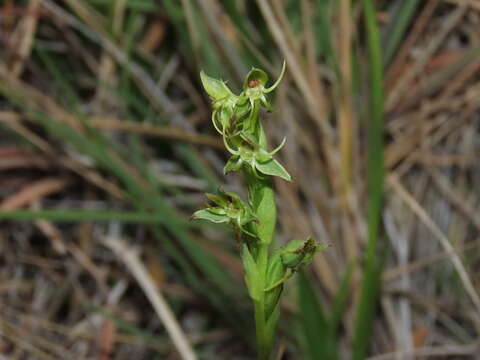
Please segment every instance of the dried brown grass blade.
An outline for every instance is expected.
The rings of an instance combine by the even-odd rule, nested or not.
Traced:
[[[450,254],[450,258],[464,286],[466,291],[479,314],[480,314],[480,298],[460,258],[447,237],[435,223],[430,216],[418,202],[403,186],[395,175],[389,175],[387,178],[387,183],[418,217],[422,222],[435,236],[439,241],[444,250]]]
[[[26,206],[46,196],[62,191],[72,183],[71,179],[65,178],[61,179],[53,178],[47,178],[30,183],[16,193],[9,196],[0,203],[0,210],[6,211],[18,209]]]

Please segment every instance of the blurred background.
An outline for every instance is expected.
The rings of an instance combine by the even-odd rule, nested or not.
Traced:
[[[272,149],[286,136],[288,141],[279,156],[294,182],[275,181],[279,211],[277,246],[292,238],[313,237],[331,247],[317,256],[312,266],[285,286],[277,341],[278,359],[476,359],[480,355],[479,240],[480,161],[479,119],[480,95],[480,1],[474,0],[36,0],[0,0],[0,359],[181,359],[152,299],[163,299],[183,337],[191,343],[199,359],[255,359],[252,309],[243,284],[243,273],[234,234],[226,228],[188,220],[205,202],[204,192],[222,188],[243,192],[242,178],[221,172],[228,155],[211,124],[210,101],[199,84],[199,71],[224,79],[238,94],[245,74],[253,67],[263,68],[275,81],[285,59],[287,66],[286,76],[271,98],[275,112],[262,115]]]

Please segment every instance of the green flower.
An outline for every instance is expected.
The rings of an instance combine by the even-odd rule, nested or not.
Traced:
[[[254,68],[248,73],[245,79],[243,87],[243,92],[240,96],[240,103],[248,99],[251,105],[252,110],[257,107],[259,102],[265,106],[269,111],[272,111],[272,108],[270,104],[267,100],[265,94],[269,93],[275,89],[279,84],[283,77],[285,71],[286,65],[284,61],[282,68],[281,73],[279,77],[275,83],[269,88],[264,88],[268,80],[268,75],[264,71],[260,69]]]
[[[216,130],[221,134],[225,136],[225,130],[230,127],[232,118],[233,118],[239,97],[232,92],[223,81],[212,78],[207,75],[202,71],[200,75],[203,87],[208,94],[212,101],[213,112],[212,113],[212,122]]]
[[[285,169],[278,161],[273,158],[273,155],[279,151],[284,145],[286,140],[285,138],[277,148],[270,152],[267,151],[252,141],[242,141],[242,145],[237,146],[237,149],[233,149],[228,143],[228,140],[224,138],[225,146],[232,155],[223,169],[225,173],[238,170],[245,165],[251,168],[256,177],[262,178],[262,175],[277,176],[289,181],[292,179],[289,174]]]
[[[247,225],[257,220],[249,204],[245,203],[237,194],[219,189],[219,195],[211,194],[206,194],[206,195],[213,205],[198,211],[193,214],[191,218],[207,220],[216,223],[226,223],[232,226],[236,229],[252,237],[256,237],[256,234],[246,228]]]

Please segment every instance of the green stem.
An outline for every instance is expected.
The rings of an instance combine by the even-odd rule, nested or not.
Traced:
[[[258,360],[267,360],[269,357],[272,339],[268,339],[268,334],[266,330],[265,301],[265,292],[262,290],[259,300],[254,302],[255,318],[258,353]],[[265,280],[268,261],[268,244],[260,244],[257,260],[257,266],[259,273],[258,281],[262,289],[266,288]]]
[[[271,179],[259,179],[249,170],[245,171],[250,201],[258,219],[257,231],[259,238],[258,251],[256,255],[256,260],[258,272],[257,284],[262,290],[268,287],[266,281],[269,252],[269,247],[272,241],[276,222],[276,213],[275,196]],[[258,298],[254,304],[257,344],[258,348],[258,360],[268,360],[270,356],[273,339],[273,333],[267,329],[267,325],[265,295],[263,290]]]

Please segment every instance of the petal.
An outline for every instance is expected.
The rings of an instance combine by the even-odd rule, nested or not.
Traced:
[[[284,60],[280,76],[279,77],[275,83],[270,87],[265,89],[264,93],[268,93],[272,91],[278,86],[282,79],[284,75],[286,67],[286,63]]]
[[[228,144],[228,140],[227,136],[223,136],[223,141],[226,148],[231,154],[236,156],[239,155],[239,151],[234,149]]]
[[[273,108],[267,100],[265,96],[266,95],[262,95],[261,101],[263,105],[267,110],[269,112],[273,112],[274,110]]]
[[[224,130],[219,127],[217,123],[218,113],[217,109],[212,112],[212,122],[214,126],[214,127],[220,134],[224,135]]]
[[[286,137],[284,137],[280,145],[271,152],[269,153],[272,157],[275,154],[285,145],[286,141]]]

